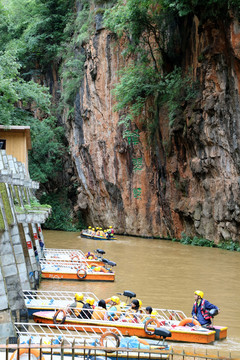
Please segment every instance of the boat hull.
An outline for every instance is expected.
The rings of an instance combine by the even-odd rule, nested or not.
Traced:
[[[64,323],[65,324],[76,326],[77,325],[80,332],[86,325],[91,326],[93,331],[98,332],[99,326],[104,326],[116,328],[121,331],[122,335],[127,336],[137,336],[141,338],[159,339],[159,337],[152,335],[148,335],[144,330],[144,326],[141,324],[119,323],[118,322],[91,320],[86,320],[67,317]],[[227,337],[227,327],[218,327],[218,338],[216,338],[216,331],[204,329],[200,330],[196,330],[192,328],[184,327],[176,327],[170,329],[172,336],[166,339],[171,341],[186,342],[193,343],[210,344],[217,340],[221,340]],[[35,322],[53,324],[53,318],[54,312],[51,313],[43,311],[41,312],[33,314],[33,319]]]
[[[85,278],[78,278],[77,273],[57,272],[46,271],[42,271],[41,276],[43,279],[60,280],[69,280],[88,281],[108,281],[112,282],[115,281],[115,273],[88,273]]]

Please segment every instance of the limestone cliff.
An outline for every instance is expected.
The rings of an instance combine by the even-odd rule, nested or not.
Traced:
[[[77,183],[78,198],[74,210],[80,210],[88,225],[113,225],[117,232],[133,235],[164,237],[180,237],[182,231],[192,236],[201,236],[218,242],[222,239],[239,239],[240,217],[240,196],[239,185],[240,159],[239,128],[240,54],[239,50],[240,30],[238,21],[232,17],[231,21],[207,22],[200,25],[196,16],[186,23],[182,23],[183,28],[178,29],[182,36],[180,53],[183,67],[191,66],[196,80],[198,80],[201,88],[200,95],[191,104],[187,102],[182,105],[182,112],[170,131],[167,113],[159,112],[159,129],[156,135],[156,145],[154,149],[148,147],[144,131],[136,120],[139,133],[124,139],[119,121],[119,114],[113,111],[114,101],[112,90],[118,79],[117,73],[123,63],[120,46],[109,31],[97,23],[97,28],[93,37],[84,47],[86,58],[84,69],[84,77],[75,100],[75,111],[72,121],[65,120],[66,132],[70,146],[70,151]]]

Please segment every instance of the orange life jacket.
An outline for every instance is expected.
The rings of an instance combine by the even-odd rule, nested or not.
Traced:
[[[92,315],[92,319],[101,320],[103,320],[106,312],[106,309],[97,306],[97,307],[94,308],[94,311]]]
[[[76,306],[73,310],[74,314],[78,317],[81,311],[84,304],[83,302],[79,301],[77,301],[76,304]]]

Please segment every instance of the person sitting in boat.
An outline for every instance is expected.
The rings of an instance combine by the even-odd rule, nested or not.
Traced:
[[[110,306],[107,311],[105,318],[106,318],[111,321],[118,320],[121,314],[120,300],[119,297],[115,296],[112,296],[109,302]]]
[[[131,307],[127,310],[123,319],[123,321],[134,322],[139,322],[141,317],[140,308],[142,304],[141,300],[135,299],[131,301]]]
[[[78,317],[78,318],[85,319],[91,319],[94,309],[94,302],[95,302],[94,298],[88,298],[87,297],[86,302],[83,306],[81,311]]]
[[[112,236],[114,235],[114,230],[111,225],[110,227],[109,225],[109,229]]]
[[[104,299],[100,299],[102,300],[99,300],[98,304],[94,309],[94,311],[92,315],[92,319],[103,320],[104,320],[105,315],[107,311],[106,308],[106,303]]]
[[[212,304],[208,301],[203,298],[204,294],[202,291],[198,290],[197,289],[194,293],[194,298],[195,300],[192,311],[192,315],[193,319],[198,320],[202,327],[210,327],[211,325],[211,317],[209,313],[209,310],[214,309],[218,311],[219,313],[219,308],[215,305]]]
[[[76,293],[75,295],[75,299],[74,303],[73,303],[68,307],[70,308],[69,311],[70,315],[74,315],[74,316],[78,317],[84,305],[84,300],[83,302],[84,296],[82,293]]]
[[[108,270],[103,266],[96,266],[91,270],[94,272],[100,272],[107,273],[110,271]]]
[[[87,230],[87,233],[90,234],[91,234],[92,230],[91,231],[91,226],[89,226]]]
[[[103,228],[99,228],[99,235],[100,237],[104,237],[104,233],[102,229]]]
[[[145,324],[147,320],[151,319],[151,315],[153,310],[151,306],[147,306],[145,309],[145,313],[142,317],[141,319],[142,323],[143,323]]]
[[[95,228],[92,228],[91,235],[93,237],[96,235]]]

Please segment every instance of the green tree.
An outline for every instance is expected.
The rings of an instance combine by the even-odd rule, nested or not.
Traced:
[[[36,65],[40,65],[43,69],[56,60],[62,42],[66,40],[71,35],[64,30],[73,15],[74,9],[74,0],[20,0],[3,0],[3,8],[7,16],[7,25],[9,37],[9,41],[6,45],[0,40],[1,47],[5,47],[9,49],[15,49],[26,73],[36,72]]]
[[[240,0],[163,0],[161,1],[163,8],[167,9],[171,9],[179,14],[179,16],[185,16],[190,14],[198,16],[202,20],[213,17],[218,18],[226,18],[229,9],[236,10],[234,11],[239,11],[240,7]]]
[[[49,112],[50,100],[50,96],[48,93],[48,89],[32,81],[27,82],[20,78],[20,70],[21,66],[12,52],[7,51],[5,52],[0,52],[0,105],[1,109],[0,116],[0,120],[1,124],[10,124],[19,122],[28,119],[35,107],[40,109],[44,112]]]
[[[32,122],[31,127],[31,131],[32,149],[29,154],[29,171],[32,179],[41,183],[44,184],[50,181],[52,182],[57,180],[58,176],[62,169],[64,152],[66,151],[66,147],[64,145],[63,137],[64,135],[63,128],[57,126],[55,117],[49,117],[41,121],[37,120]]]

